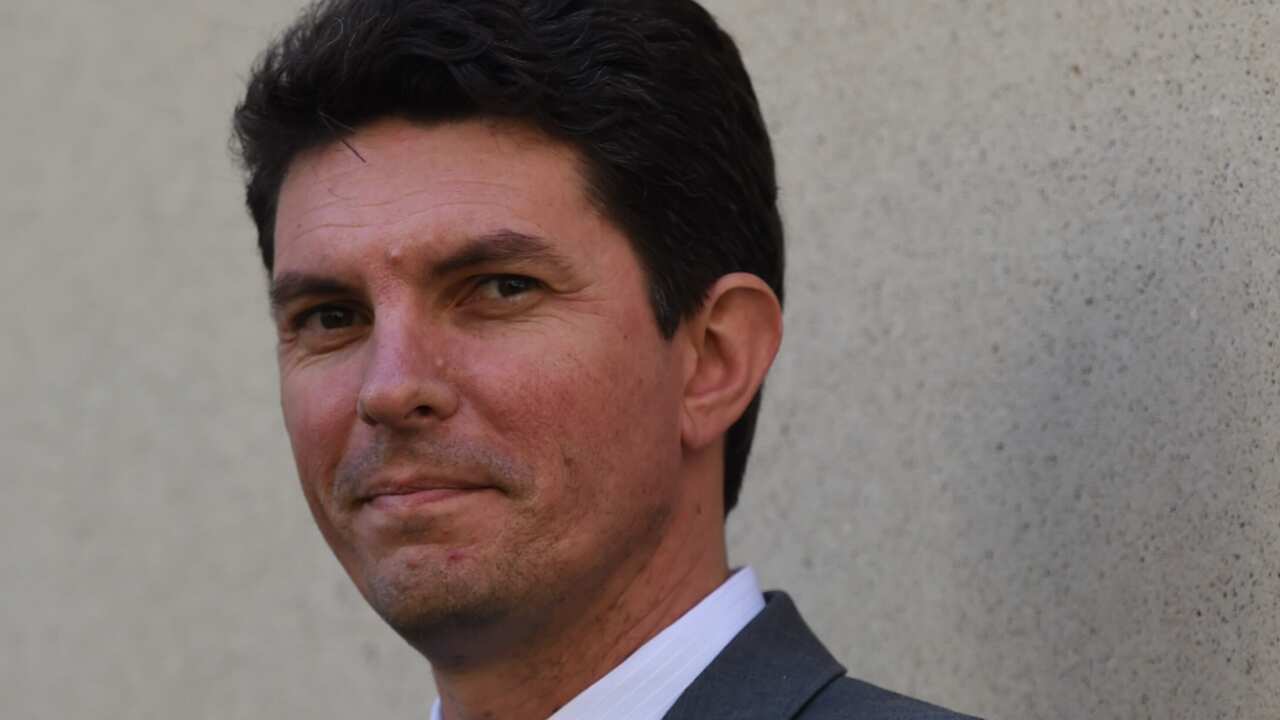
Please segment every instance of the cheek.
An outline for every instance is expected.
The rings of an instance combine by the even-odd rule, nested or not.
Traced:
[[[467,382],[486,426],[525,463],[532,465],[539,480],[537,491],[545,508],[577,513],[590,512],[617,501],[618,496],[653,491],[642,485],[661,473],[668,461],[679,461],[678,386],[672,379],[670,346],[652,329],[615,322],[607,327],[557,328],[555,332],[505,341],[501,349],[488,348],[480,362],[460,365],[471,369]],[[646,315],[637,320],[652,323]]]
[[[316,365],[281,372],[281,403],[286,427],[302,483],[309,500],[314,501],[314,496],[324,495],[346,445],[347,436],[355,419],[355,400],[358,387],[346,379],[352,374],[341,366],[327,367]]]

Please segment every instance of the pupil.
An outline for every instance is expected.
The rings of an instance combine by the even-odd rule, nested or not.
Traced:
[[[528,284],[526,280],[522,278],[505,278],[499,284],[499,291],[500,295],[507,297],[518,294],[527,290]]]
[[[346,326],[347,317],[348,315],[347,311],[335,309],[324,311],[320,316],[321,325],[326,329],[337,329]]]

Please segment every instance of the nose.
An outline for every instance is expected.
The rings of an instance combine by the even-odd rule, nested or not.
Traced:
[[[432,351],[431,333],[424,322],[410,320],[394,323],[388,322],[376,323],[370,357],[357,400],[357,414],[361,421],[370,426],[380,426],[392,430],[411,430],[446,419],[456,412],[458,405],[458,394],[447,378],[447,369],[437,343],[436,352]]]

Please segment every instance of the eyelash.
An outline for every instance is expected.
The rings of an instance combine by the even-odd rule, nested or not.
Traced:
[[[350,313],[355,316],[359,315],[358,311],[348,306],[338,303],[325,303],[307,309],[296,315],[290,322],[290,327],[295,331],[301,331],[307,323],[317,316],[327,311],[340,311]]]
[[[497,284],[514,281],[523,284],[525,287],[516,295],[521,295],[544,288],[542,283],[536,279],[522,275],[507,273],[503,274],[490,275],[479,277],[473,286],[473,292],[478,291],[482,287],[491,283]]]

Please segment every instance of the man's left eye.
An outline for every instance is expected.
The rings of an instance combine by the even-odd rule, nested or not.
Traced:
[[[541,285],[537,280],[525,276],[511,275],[501,275],[487,278],[482,281],[477,288],[484,299],[501,300],[510,300],[538,289]]]

